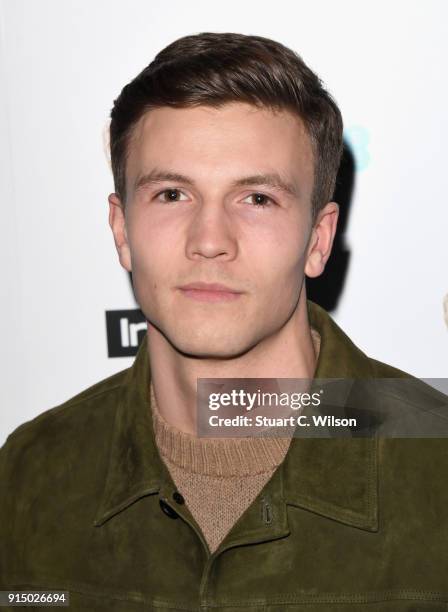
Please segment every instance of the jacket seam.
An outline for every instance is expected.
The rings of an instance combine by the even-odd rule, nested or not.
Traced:
[[[375,521],[376,523],[377,518],[376,514],[378,502],[377,490],[378,482],[378,473],[377,466],[378,468],[377,459],[379,450],[378,447],[378,440],[376,437],[373,443],[375,447],[374,452],[370,454],[368,465],[368,486],[369,484],[368,494],[366,497],[366,512],[371,521]],[[376,495],[376,499],[374,500],[375,495]]]
[[[252,606],[289,605],[305,604],[344,603],[379,603],[389,601],[409,600],[426,601],[435,601],[448,602],[448,593],[444,593],[439,591],[430,591],[405,589],[403,590],[391,590],[356,593],[339,594],[331,593],[327,594],[306,596],[299,594],[293,594],[289,596],[248,600],[241,600],[221,599],[218,601],[208,601],[202,605],[208,607],[217,608],[223,604],[234,607]]]

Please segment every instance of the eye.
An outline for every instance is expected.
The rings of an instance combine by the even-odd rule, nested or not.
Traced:
[[[248,198],[252,198],[252,204],[256,207],[266,207],[275,204],[274,200],[265,194],[256,192],[249,195],[244,201],[248,199]]]
[[[184,195],[186,200],[187,199],[188,199],[179,189],[171,188],[170,189],[166,189],[156,194],[155,199],[159,199],[161,195],[162,196],[162,200],[160,201],[167,202],[174,202],[181,201],[179,197],[180,195]]]

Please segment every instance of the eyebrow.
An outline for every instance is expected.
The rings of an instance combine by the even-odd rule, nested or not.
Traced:
[[[296,187],[291,183],[283,179],[276,171],[272,173],[263,173],[242,177],[233,181],[230,186],[233,188],[243,186],[265,186],[282,192],[291,197],[298,197],[299,193]],[[175,172],[159,170],[153,170],[137,178],[134,184],[134,189],[138,191],[149,185],[153,185],[163,182],[173,182],[182,183],[187,185],[194,186],[194,181],[189,177]]]

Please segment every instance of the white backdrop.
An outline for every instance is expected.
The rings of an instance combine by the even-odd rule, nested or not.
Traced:
[[[0,443],[18,425],[132,363],[133,358],[108,358],[104,310],[136,308],[125,270],[120,268],[108,223],[108,195],[114,188],[104,149],[103,136],[112,104],[123,86],[147,65],[158,51],[180,36],[203,31],[231,31],[272,37],[294,49],[319,74],[339,104],[357,162],[356,183],[346,236],[351,259],[343,295],[332,316],[365,353],[421,377],[448,377],[448,332],[442,305],[448,292],[447,253],[448,222],[446,145],[448,134],[447,38],[448,4],[444,0],[376,2],[317,0],[295,1],[229,0],[223,2],[163,0],[0,0],[0,173],[2,272],[2,365]]]

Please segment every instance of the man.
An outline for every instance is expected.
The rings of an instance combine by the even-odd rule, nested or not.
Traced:
[[[111,158],[116,191],[109,196],[110,223],[121,266],[131,273],[136,298],[149,324],[133,366],[103,381],[16,429],[1,450],[1,589],[68,590],[72,610],[249,610],[253,611],[444,610],[448,604],[447,489],[448,446],[443,436],[433,438],[443,424],[446,397],[401,371],[364,355],[321,307],[307,299],[304,279],[320,276],[330,256],[338,219],[338,204],[331,200],[342,151],[342,120],[338,108],[317,77],[295,53],[276,42],[256,36],[206,33],[175,40],[121,92],[111,112]],[[199,379],[390,379],[404,381],[371,397],[350,386],[351,409],[362,416],[373,415],[374,433],[385,416],[411,416],[437,413],[431,439],[402,440],[375,435],[339,437],[261,436],[209,438],[198,436],[197,393]]]

